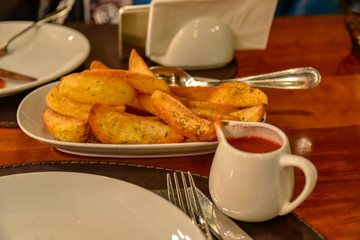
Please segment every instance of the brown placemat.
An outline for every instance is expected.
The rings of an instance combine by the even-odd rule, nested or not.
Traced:
[[[80,172],[100,175],[122,180],[133,183],[155,192],[156,193],[166,189],[166,174],[175,170],[161,168],[152,166],[136,165],[132,164],[109,162],[98,162],[67,161],[63,162],[44,162],[4,166],[0,166],[0,177],[13,174],[17,174],[31,172],[54,171]],[[302,218],[292,213],[285,216],[278,217],[269,221],[258,223],[247,223],[236,221],[244,230],[256,240],[322,240],[327,239]],[[194,175],[194,180],[199,189],[209,196],[208,187],[208,178],[204,176]]]

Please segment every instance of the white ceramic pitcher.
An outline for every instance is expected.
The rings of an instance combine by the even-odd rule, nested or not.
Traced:
[[[209,188],[212,199],[219,209],[225,214],[237,220],[251,222],[259,222],[268,220],[280,215],[288,214],[301,204],[310,194],[314,188],[317,180],[317,171],[314,165],[307,159],[303,157],[291,154],[290,146],[287,136],[279,129],[269,124],[265,123],[230,121],[220,121],[215,123],[219,143],[212,164],[209,177]],[[232,138],[238,138],[243,136],[252,136],[264,138],[275,142],[281,145],[280,149],[265,153],[251,153],[240,150],[232,146],[228,143],[227,139]],[[305,176],[305,184],[303,189],[296,199],[292,200],[294,189],[294,167],[300,168],[303,172]]]

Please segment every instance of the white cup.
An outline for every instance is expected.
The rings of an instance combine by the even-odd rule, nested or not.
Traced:
[[[303,157],[291,154],[290,146],[287,136],[279,129],[267,123],[228,121],[220,121],[215,123],[219,143],[211,167],[209,178],[209,188],[212,199],[219,209],[225,214],[237,220],[249,222],[259,222],[268,220],[280,215],[285,215],[291,212],[303,202],[310,194],[314,188],[317,180],[317,171],[314,165],[307,159]],[[240,150],[230,145],[227,139],[243,137],[245,136],[252,136],[264,138],[278,143],[281,147],[274,151],[263,153],[252,153]],[[294,190],[294,167],[301,169],[305,176],[305,184],[301,193],[291,202]]]

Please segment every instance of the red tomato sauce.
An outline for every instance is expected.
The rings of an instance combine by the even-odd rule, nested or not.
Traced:
[[[227,139],[228,143],[234,147],[240,150],[252,153],[265,153],[269,152],[274,151],[280,148],[281,146],[279,143],[263,138],[255,136],[244,136],[246,137],[235,138],[231,138]]]

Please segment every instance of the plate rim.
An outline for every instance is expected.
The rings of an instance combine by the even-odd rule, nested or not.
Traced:
[[[54,24],[50,23],[46,23],[41,27],[47,27],[53,29],[59,28],[63,30],[77,35],[79,41],[83,41],[81,42],[86,50],[78,53],[81,53],[79,60],[74,63],[66,72],[59,73],[46,78],[40,78],[35,81],[31,82],[24,83],[13,87],[0,89],[0,97],[4,97],[12,95],[32,88],[54,80],[72,71],[81,65],[87,58],[89,56],[91,47],[89,39],[82,33],[75,29],[64,25]],[[23,26],[29,25],[33,21],[0,21],[0,25],[25,25]]]

